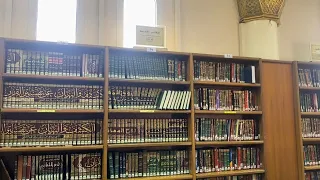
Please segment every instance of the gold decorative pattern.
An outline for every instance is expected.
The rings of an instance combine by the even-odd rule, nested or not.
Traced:
[[[264,19],[273,20],[277,22],[279,22],[283,6],[284,6],[285,0],[237,0],[238,4],[238,8],[240,19],[240,23],[256,20]]]

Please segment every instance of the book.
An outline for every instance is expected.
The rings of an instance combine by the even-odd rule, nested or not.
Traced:
[[[182,81],[186,81],[187,65],[188,58],[186,57],[170,55],[171,56],[160,54],[154,54],[139,52],[124,52],[120,50],[110,50],[109,55],[109,78],[131,79],[154,80],[159,80]]]
[[[256,120],[250,119],[223,119],[203,118],[196,118],[194,127],[195,129],[195,137],[196,141],[247,141],[258,140],[260,139],[259,124]]]
[[[302,133],[302,137],[305,138],[319,138],[320,136],[320,118],[302,118],[301,121]]]
[[[305,180],[318,180],[320,177],[320,171],[306,171],[305,174]]]
[[[300,104],[301,112],[318,112],[320,111],[319,104],[318,104],[320,96],[318,94],[320,93],[314,92],[300,92]]]
[[[261,151],[259,147],[246,146],[237,147],[213,148],[196,149],[196,173],[218,172],[225,171],[239,170],[254,169],[259,169],[263,167],[261,160],[260,162]]]
[[[158,118],[156,119],[108,119],[108,143],[138,143],[159,142],[184,142],[188,141],[188,119],[168,119]]]
[[[245,64],[236,63],[220,62],[210,62],[212,61],[194,59],[194,80],[206,81],[221,82],[245,83],[256,83],[256,70],[255,65]]]
[[[101,163],[102,157],[101,153],[94,152],[90,153],[71,153],[55,154],[21,155],[16,156],[16,164],[15,168],[14,179],[21,180],[35,180],[39,179],[58,180],[92,179],[101,179]]]
[[[110,85],[109,90],[112,97],[108,99],[109,103],[109,107],[113,109],[138,109],[142,110],[146,109],[175,110],[188,110],[190,107],[191,95],[191,91],[182,91],[164,90],[160,88],[153,88],[130,86],[116,86]]]
[[[96,50],[96,52],[88,54],[84,50],[76,51],[72,52],[64,50],[59,52],[54,51],[32,50],[28,49],[10,48],[6,48],[5,71],[6,73],[15,74],[29,74],[38,75],[61,76],[72,76],[95,77],[103,77],[104,73],[104,50]]]
[[[299,87],[320,87],[320,70],[315,68],[298,68],[298,78]]]
[[[5,119],[0,120],[0,147],[18,147],[51,146],[74,145],[72,146],[83,145],[95,145],[102,144],[102,119],[74,120],[42,120],[38,119],[34,120],[25,120]]]
[[[259,108],[257,100],[257,95],[254,91],[250,90],[225,90],[221,89],[203,88],[196,88],[194,91],[194,108],[199,110],[203,110],[234,111],[255,111],[259,110]]]
[[[320,146],[318,145],[305,145],[303,146],[304,156],[304,165],[306,166],[310,166],[319,165],[320,163],[320,156],[318,152],[319,152],[320,148]]]
[[[263,180],[263,175],[259,174],[252,174],[254,175],[249,175],[235,176],[219,177],[210,178],[198,179],[201,180]]]
[[[4,85],[3,104],[3,108],[26,108],[49,109],[103,109],[103,87],[99,85],[79,85],[57,84],[33,84],[29,83],[9,82],[5,82]]]
[[[189,174],[189,164],[185,162],[189,161],[187,153],[189,153],[185,150],[171,150],[153,151],[149,151],[141,150],[143,151],[125,152],[120,152],[114,151],[108,152],[108,179],[128,178],[143,177],[162,176],[166,176],[184,174]]]

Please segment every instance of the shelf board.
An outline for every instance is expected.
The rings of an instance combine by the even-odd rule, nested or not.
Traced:
[[[303,138],[303,142],[310,143],[308,142],[313,143],[318,143],[316,142],[320,143],[320,138]]]
[[[132,79],[125,79],[113,78],[109,78],[109,83],[112,82],[118,82],[131,83],[135,83],[152,84],[164,84],[181,85],[189,85],[190,83],[190,81],[178,81],[162,80],[148,80]]]
[[[69,76],[59,76],[41,75],[23,74],[15,74],[5,73],[4,75],[3,73],[3,78],[21,79],[31,79],[48,80],[64,80],[79,81],[83,81],[100,82],[104,82],[104,78],[92,77],[87,77]]]
[[[163,142],[161,143],[140,143],[116,144],[110,144],[109,142],[108,147],[110,149],[128,148],[139,148],[156,147],[169,147],[186,146],[190,146],[193,144],[190,142]]]
[[[194,81],[194,84],[197,85],[204,85],[221,86],[238,87],[261,87],[261,84],[257,83],[240,83],[224,82],[219,82],[205,81],[198,80]]]
[[[260,58],[247,57],[239,56],[234,56],[231,58],[225,58],[225,56],[223,55],[218,55],[206,54],[196,53],[192,53],[193,55],[193,57],[207,58],[220,59],[232,61],[238,60],[239,62],[239,60],[244,61],[248,61],[259,62]]]
[[[320,116],[320,112],[301,112],[301,116]]]
[[[299,87],[300,90],[320,90],[320,87]]]
[[[192,112],[189,110],[134,110],[118,109],[109,109],[108,112],[111,113],[132,113],[136,114],[145,113],[163,114],[188,114]]]
[[[104,111],[105,110],[89,109],[49,109],[51,108],[45,109],[36,109],[18,108],[2,108],[1,111],[3,113],[103,113]]]
[[[202,141],[196,142],[196,146],[215,146],[228,145],[232,146],[233,145],[260,145],[264,143],[262,140],[256,140],[254,141]]]
[[[305,170],[308,171],[316,170],[320,170],[320,166],[319,165],[317,166],[305,166]]]
[[[206,110],[195,110],[195,113],[198,114],[231,114],[246,115],[262,115],[262,111],[222,111]]]
[[[242,170],[226,171],[218,172],[204,173],[200,173],[196,174],[196,177],[199,178],[207,178],[216,177],[233,176],[237,176],[253,174],[260,174],[265,173],[265,170],[261,169],[252,169],[248,170]]]
[[[0,152],[43,152],[60,151],[73,151],[90,150],[98,150],[103,149],[103,145],[89,145],[87,146],[63,146],[39,147],[6,147],[0,148]]]
[[[179,175],[167,176],[161,176],[147,177],[131,178],[121,178],[118,180],[182,180],[193,179],[192,176],[193,175],[187,174],[183,175]]]

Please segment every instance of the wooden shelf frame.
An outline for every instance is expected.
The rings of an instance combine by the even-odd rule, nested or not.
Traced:
[[[198,54],[165,51],[167,52],[147,52],[144,50],[140,50],[112,47],[98,46],[76,45],[65,45],[68,46],[74,46],[96,48],[101,48],[105,50],[105,54],[104,77],[108,77],[109,73],[109,50],[113,50],[150,53],[173,55],[188,57],[187,68],[186,81],[149,80],[124,79],[106,78],[77,77],[67,76],[49,76],[37,75],[15,74],[4,73],[5,67],[5,41],[16,42],[20,42],[20,40],[0,38],[0,80],[20,79],[41,80],[74,81],[77,82],[103,83],[104,87],[104,109],[100,110],[63,109],[57,109],[42,113],[68,113],[72,114],[91,113],[103,113],[104,117],[103,126],[103,144],[90,146],[70,146],[48,147],[28,147],[6,148],[0,148],[0,153],[5,152],[32,152],[71,151],[102,150],[103,155],[102,162],[102,179],[107,180],[107,167],[108,162],[107,154],[109,149],[130,148],[137,148],[176,147],[181,147],[185,146],[189,151],[189,156],[190,174],[169,176],[146,177],[138,178],[130,178],[130,180],[154,180],[189,179],[196,180],[196,178],[212,177],[236,175],[261,174],[265,172],[263,169],[219,172],[196,174],[196,162],[195,158],[196,152],[196,148],[200,146],[216,146],[252,145],[264,145],[263,140],[255,141],[217,142],[195,142],[194,130],[195,116],[207,115],[257,115],[263,122],[262,111],[216,111],[196,110],[193,108],[194,100],[194,86],[220,86],[230,88],[235,87],[252,88],[261,89],[262,85],[261,78],[262,75],[261,68],[262,59],[242,57],[224,58],[229,62],[236,62],[241,63],[243,62],[254,63],[259,66],[257,68],[259,83],[255,84],[245,83],[227,83],[204,81],[198,81],[194,80],[194,57],[212,58],[212,61],[222,61],[224,57],[220,55]],[[112,144],[108,143],[108,118],[110,114],[114,115],[121,114],[150,114],[185,114],[188,119],[189,142],[183,142],[149,143],[125,144]],[[188,88],[191,92],[190,110],[138,110],[108,109],[108,88],[111,83],[122,83],[131,84],[138,83],[177,86]],[[40,113],[37,109],[2,108],[1,113]],[[56,43],[46,42],[39,42],[40,44],[51,45],[57,45]],[[3,91],[3,81],[0,81],[0,95]],[[263,137],[263,125],[261,125],[261,134]],[[25,41],[28,43],[39,43],[32,41]],[[0,96],[0,102],[2,107],[2,96]],[[260,106],[262,110],[262,103],[260,102]],[[262,92],[258,95],[262,96]],[[263,154],[263,146],[262,147]]]
[[[309,168],[304,166],[304,151],[303,149],[304,141],[302,137],[302,133],[301,120],[303,116],[315,116],[320,115],[320,113],[314,112],[301,112],[300,103],[300,91],[302,90],[311,89],[309,88],[299,87],[299,75],[298,73],[299,65],[303,64],[305,64],[300,62],[294,61],[292,65],[293,71],[293,83],[294,97],[295,117],[295,131],[297,148],[298,162],[297,161],[299,178],[301,180],[305,180],[305,174],[304,176],[305,171]],[[307,140],[306,142],[309,140],[305,139]]]
[[[198,178],[210,178],[217,177],[234,176],[238,176],[254,174],[261,174],[265,173],[265,170],[261,169],[251,169],[249,170],[241,170],[225,171],[217,172],[203,173],[199,173],[195,176]]]

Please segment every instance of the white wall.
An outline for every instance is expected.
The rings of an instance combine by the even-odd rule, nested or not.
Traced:
[[[297,60],[301,61],[305,60],[309,60],[309,50],[310,42],[320,43],[320,0],[287,0],[282,14],[281,20],[281,24],[279,27],[279,49],[280,59],[287,60]]]
[[[236,2],[233,0],[181,0],[181,46],[183,51],[192,52],[208,53],[219,54],[227,54],[239,55],[239,45],[238,22],[238,14]]]

